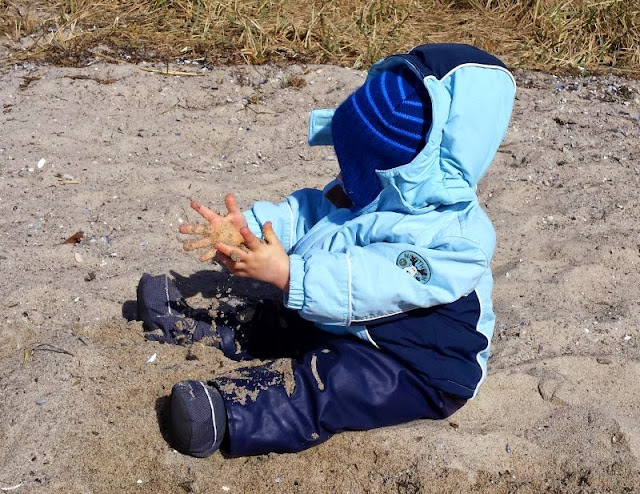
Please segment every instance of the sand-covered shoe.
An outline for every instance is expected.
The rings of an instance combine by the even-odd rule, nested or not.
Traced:
[[[212,342],[217,340],[215,332],[212,328],[212,318],[203,310],[194,309],[187,304],[173,281],[167,275],[152,276],[145,273],[140,280],[137,290],[137,319],[142,321],[144,329],[148,332],[145,336],[148,340],[159,341],[175,344],[188,344],[199,341],[208,336],[213,337]]]
[[[226,411],[222,397],[218,390],[202,382],[189,380],[179,382],[173,386],[171,397],[170,431],[175,448],[183,453],[196,457],[206,457],[212,454],[219,448],[226,430]]]

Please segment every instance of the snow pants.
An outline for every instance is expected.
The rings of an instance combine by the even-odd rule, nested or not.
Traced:
[[[147,339],[184,345],[207,339],[231,359],[238,361],[259,360],[226,374],[217,375],[209,382],[222,393],[227,415],[228,431],[220,449],[230,456],[240,456],[301,451],[327,440],[334,434],[349,430],[364,430],[403,423],[418,419],[443,419],[457,410],[472,396],[483,375],[476,356],[488,345],[487,339],[475,330],[481,313],[477,296],[473,293],[451,304],[414,311],[365,326],[375,345],[350,335],[334,335],[317,329],[315,325],[275,302],[266,300],[258,304],[253,316],[241,323],[233,313],[222,314],[214,322],[206,311],[192,309],[184,300],[174,283],[165,275],[155,277],[145,274],[138,285],[138,318],[143,321]]]
[[[267,362],[242,368],[225,375],[216,376],[210,383],[221,391],[227,411],[228,433],[220,449],[230,456],[240,456],[301,451],[327,440],[334,434],[350,430],[364,430],[403,423],[418,419],[444,419],[465,404],[466,399],[442,391],[434,387],[422,373],[393,354],[352,336],[334,335],[321,331],[296,313],[266,300],[258,306],[255,316],[246,324],[218,324],[216,329],[224,355],[235,360],[261,359]],[[392,321],[369,329],[374,335],[393,335],[396,322]]]

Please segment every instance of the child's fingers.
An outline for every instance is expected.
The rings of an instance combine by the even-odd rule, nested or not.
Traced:
[[[246,247],[250,250],[254,250],[261,245],[260,240],[253,234],[249,228],[245,226],[240,229],[240,234],[242,235],[243,241]]]
[[[236,200],[234,195],[230,193],[225,196],[225,204],[229,213],[232,214],[236,214],[241,213],[240,209],[238,208]]]
[[[212,243],[211,239],[207,237],[193,241],[183,243],[183,247],[184,251],[190,251],[210,246]]]
[[[239,248],[227,245],[227,244],[218,243],[215,247],[219,252],[223,254],[229,258],[235,263],[240,262],[246,259],[247,253]]]
[[[207,262],[213,259],[216,256],[217,250],[213,248],[208,250],[203,254],[199,258],[201,262]]]
[[[216,259],[228,269],[231,270],[231,268],[234,263],[232,259],[226,255],[222,253],[219,249],[216,249]]]
[[[199,225],[184,224],[179,227],[179,232],[185,234],[192,234],[205,235],[209,233],[209,226]]]
[[[243,277],[247,277],[246,272],[238,268],[237,261],[226,255],[221,253],[218,249],[218,252],[216,258],[220,263],[226,267],[229,272],[236,276]]]
[[[267,242],[267,243],[275,245],[280,245],[280,242],[278,238],[273,229],[272,223],[269,221],[264,224],[263,229],[263,236]]]
[[[200,203],[196,201],[192,201],[191,206],[195,211],[208,221],[212,221],[220,218],[220,216],[205,206]]]

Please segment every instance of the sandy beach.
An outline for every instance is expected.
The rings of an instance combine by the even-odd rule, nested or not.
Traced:
[[[181,249],[179,224],[198,220],[188,201],[195,198],[222,212],[226,192],[234,192],[242,209],[259,200],[279,201],[300,187],[323,187],[339,170],[332,149],[306,146],[308,111],[336,106],[364,80],[365,72],[330,66],[254,66],[225,67],[169,66],[202,74],[197,76],[160,75],[133,65],[98,62],[81,69],[27,64],[0,68],[0,271],[4,280],[0,288],[0,487],[3,492],[281,493],[564,492],[576,493],[633,492],[640,490],[640,199],[640,83],[615,76],[561,77],[543,73],[515,71],[518,93],[510,130],[477,194],[497,229],[498,247],[493,261],[496,326],[488,377],[477,397],[446,422],[421,421],[385,429],[341,434],[313,449],[297,454],[228,459],[217,453],[203,460],[176,453],[165,440],[166,402],[173,383],[185,379],[205,379],[238,366],[212,347],[187,348],[146,341],[135,315],[136,286],[143,273],[172,275],[192,306],[211,310],[274,295],[269,287],[228,276],[220,266],[202,264]],[[63,243],[76,232],[84,232],[78,243]]]

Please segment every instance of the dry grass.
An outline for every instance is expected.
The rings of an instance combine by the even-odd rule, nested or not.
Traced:
[[[425,42],[467,42],[500,55],[512,66],[558,71],[568,70],[615,71],[640,76],[640,2],[636,0],[354,0],[246,0],[54,0],[0,0],[0,35],[14,47],[8,60],[40,59],[59,64],[83,64],[98,51],[119,59],[172,61],[178,58],[198,59],[211,64],[231,63],[300,62],[329,63],[364,68],[383,55]]]

